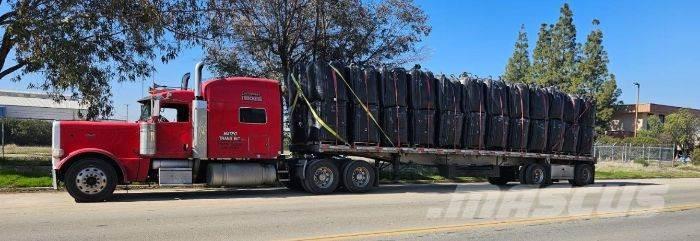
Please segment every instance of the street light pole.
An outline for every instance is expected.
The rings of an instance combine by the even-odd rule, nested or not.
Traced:
[[[638,82],[634,82],[634,84],[637,88],[637,98],[635,106],[635,110],[634,129],[634,137],[637,137],[638,127],[638,117],[639,107],[640,85]]]

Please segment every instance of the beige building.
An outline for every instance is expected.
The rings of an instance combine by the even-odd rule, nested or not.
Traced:
[[[609,129],[605,134],[616,136],[634,136],[635,104],[628,104],[626,105],[618,105],[612,118]],[[647,119],[651,116],[657,115],[661,121],[665,123],[665,117],[683,107],[670,106],[652,103],[644,103],[639,105],[637,124],[637,128],[638,130],[647,128]],[[700,110],[696,109],[685,108],[696,115],[700,117]]]
[[[80,119],[79,112],[85,113],[86,107],[80,104],[79,101],[67,97],[67,100],[59,102],[54,101],[50,96],[44,93],[37,93],[20,91],[0,90],[0,118],[30,119],[47,120],[76,120]]]

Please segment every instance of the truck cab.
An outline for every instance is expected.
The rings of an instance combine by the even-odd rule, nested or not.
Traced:
[[[141,107],[141,117],[135,122],[97,121],[54,121],[53,126],[52,155],[55,183],[63,182],[69,192],[77,201],[91,201],[104,200],[112,194],[117,185],[135,182],[157,181],[161,184],[186,184],[205,182],[215,185],[245,185],[270,183],[276,180],[274,164],[282,152],[282,113],[280,85],[276,80],[246,77],[229,77],[212,79],[201,83],[201,63],[196,68],[195,89],[188,89],[186,79],[181,88],[160,87],[151,89],[148,96],[138,101]]]

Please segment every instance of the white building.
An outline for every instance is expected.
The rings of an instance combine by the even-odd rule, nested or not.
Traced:
[[[32,119],[47,120],[80,120],[78,112],[85,113],[86,108],[80,105],[78,101],[69,99],[59,102],[54,101],[49,95],[41,93],[37,93],[17,91],[0,90],[0,118]]]

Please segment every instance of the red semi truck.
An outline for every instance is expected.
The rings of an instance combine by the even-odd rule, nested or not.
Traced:
[[[134,123],[99,121],[55,121],[53,125],[52,156],[54,184],[63,183],[69,193],[77,202],[100,201],[109,199],[117,185],[135,182],[157,182],[161,185],[185,185],[195,183],[206,183],[211,186],[256,186],[280,183],[291,189],[302,190],[316,194],[332,193],[341,187],[350,192],[365,192],[378,185],[377,168],[382,161],[392,163],[395,177],[401,163],[411,163],[437,166],[443,176],[484,176],[493,184],[502,185],[511,181],[544,186],[555,180],[567,180],[573,185],[593,184],[596,159],[590,156],[561,155],[520,152],[402,147],[349,146],[318,143],[291,147],[292,153],[283,153],[283,89],[277,80],[243,77],[219,78],[201,82],[202,63],[195,66],[195,89],[188,89],[186,78],[181,88],[153,88],[148,97],[140,100],[142,112],[141,119]],[[160,113],[166,110],[176,113],[172,119],[165,119]]]

